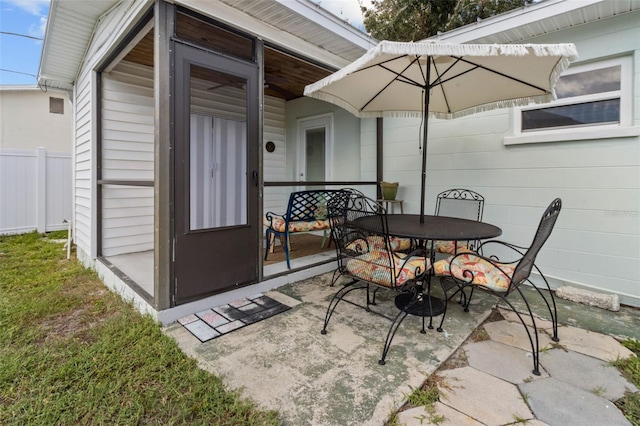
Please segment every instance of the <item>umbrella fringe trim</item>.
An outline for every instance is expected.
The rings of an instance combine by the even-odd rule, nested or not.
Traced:
[[[523,56],[532,53],[537,56],[559,56],[558,62],[550,74],[550,82],[554,83],[568,66],[578,55],[575,45],[571,43],[553,44],[452,44],[433,42],[425,42],[409,43],[381,41],[377,46],[349,65],[325,78],[306,86],[304,90],[304,95],[335,104],[361,118],[389,117],[422,118],[424,112],[418,111],[359,111],[349,103],[334,95],[321,91],[321,89],[359,69],[362,63],[367,64],[372,59],[382,54],[457,55],[493,56],[498,55]],[[430,116],[441,119],[452,119],[493,109],[520,106],[525,106],[531,103],[547,103],[556,99],[555,88],[551,93],[535,96],[487,103],[453,113],[435,112],[429,112]]]
[[[429,112],[429,116],[439,119],[453,119],[477,113],[503,108],[515,107],[528,105],[532,103],[545,103],[550,102],[555,99],[555,94],[546,94],[539,96],[497,101],[458,111],[454,113]],[[418,111],[359,111],[354,108],[348,103],[340,99],[325,93],[315,93],[311,96],[317,99],[329,102],[342,108],[348,111],[357,117],[362,118],[377,118],[381,117],[392,118],[423,118],[422,112]]]
[[[363,64],[374,65],[368,63],[373,59],[383,54],[429,55],[436,56],[462,56],[466,55],[483,56],[496,56],[500,54],[510,56],[523,56],[532,53],[537,56],[561,56],[561,62],[566,62],[567,65],[578,57],[575,45],[571,43],[555,44],[516,44],[510,45],[488,44],[460,44],[428,43],[424,42],[414,43],[391,42],[381,41],[378,45],[350,64],[338,71],[316,82],[306,86],[304,90],[304,95],[308,96],[314,92],[346,76],[359,69]]]
[[[397,42],[381,41],[377,46],[362,57],[368,60],[379,55],[384,54],[428,55],[437,56],[463,56],[467,55],[478,56],[495,56],[499,55],[514,56],[524,56],[532,53],[537,56],[562,56],[569,57],[572,61],[578,57],[575,45],[571,43],[547,44],[459,44],[435,42]]]

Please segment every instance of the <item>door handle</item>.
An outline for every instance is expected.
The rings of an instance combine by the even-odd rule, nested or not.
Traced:
[[[258,171],[254,170],[252,173],[252,174],[256,188],[258,185]]]

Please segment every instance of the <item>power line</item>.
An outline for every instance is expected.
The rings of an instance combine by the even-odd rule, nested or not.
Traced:
[[[0,34],[3,34],[16,36],[23,37],[36,40],[43,40],[43,38],[40,38],[23,34],[16,33],[10,32],[0,31]]]
[[[21,74],[31,76],[37,79],[37,77],[36,75],[23,72],[16,71],[5,69],[1,69],[0,67],[0,72],[7,72]]]

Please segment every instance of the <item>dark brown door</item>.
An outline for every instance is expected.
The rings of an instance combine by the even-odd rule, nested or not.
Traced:
[[[175,195],[175,248],[174,288],[176,305],[256,282],[258,277],[258,190],[257,186],[258,154],[258,70],[255,64],[176,44],[175,67]]]

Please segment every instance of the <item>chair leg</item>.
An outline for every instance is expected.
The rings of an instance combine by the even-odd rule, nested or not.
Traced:
[[[368,289],[368,284],[364,285],[357,286],[351,287],[353,284],[358,282],[357,280],[353,280],[342,287],[333,297],[329,304],[325,317],[323,328],[320,333],[324,335],[327,333],[326,329],[331,318],[339,302],[342,301],[345,296],[352,291],[362,289]]]
[[[534,287],[545,303],[547,307],[552,321],[553,328],[553,332],[552,341],[557,342],[560,340],[558,334],[558,326],[557,309],[555,301],[554,295],[546,278],[542,273],[537,266],[534,265],[537,271],[544,281],[550,296],[552,304],[550,305],[547,299],[539,288],[529,280],[528,280],[530,284]]]
[[[474,289],[474,288],[472,285],[471,288],[469,296],[466,300],[464,307],[464,311],[467,312],[469,312],[469,306],[473,295]]]
[[[274,252],[275,242],[275,233],[271,233],[270,238],[270,253],[272,253]]]
[[[265,245],[266,243],[264,259],[266,262],[269,252],[273,253],[273,248],[274,236],[273,232],[269,229],[267,229],[265,233]]]
[[[414,300],[405,307],[405,309],[401,310],[398,313],[392,323],[386,337],[385,342],[380,360],[378,361],[379,365],[385,365],[386,361],[385,360],[393,340],[399,327],[404,320],[408,316],[408,311],[412,306],[418,302],[418,298],[414,298]]]
[[[287,232],[283,240],[283,248],[285,252],[287,267],[289,269],[291,269],[290,262],[290,244],[289,235]]]
[[[532,373],[537,376],[540,376],[539,363],[539,343],[537,327],[535,321],[535,319],[529,304],[519,288],[517,286],[516,289],[525,303],[532,323],[534,337],[532,336],[526,323],[519,312],[517,310],[504,296],[496,294],[501,300],[505,302],[518,317],[526,332],[531,345],[533,360],[533,367]]]
[[[369,295],[367,298],[367,306],[370,305],[377,305],[376,300],[377,291],[380,289],[377,286],[373,291],[373,296],[371,301],[369,301]]]

